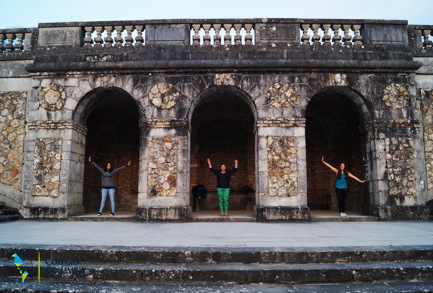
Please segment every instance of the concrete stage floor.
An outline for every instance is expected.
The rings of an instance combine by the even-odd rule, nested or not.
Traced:
[[[131,222],[98,222],[76,221],[42,221],[20,220],[21,221],[0,223],[0,244],[69,245],[105,245],[167,247],[306,247],[364,246],[433,245],[433,221],[371,222],[321,222],[299,223],[234,223],[230,222],[214,223],[153,223]]]

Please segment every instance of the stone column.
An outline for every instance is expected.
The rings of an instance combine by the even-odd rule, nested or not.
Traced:
[[[85,141],[86,127],[72,121],[29,121],[26,138],[24,177],[24,190],[25,194],[20,212],[25,218],[44,218],[65,219],[69,216],[85,213],[82,203],[82,190],[83,182]]]
[[[305,119],[296,119],[272,118],[257,121],[258,149],[258,194],[259,200],[257,204],[257,216],[259,221],[302,221],[309,220],[310,216],[310,212],[307,206],[307,181],[306,158],[305,129]]]
[[[137,215],[137,220],[148,221],[187,221],[190,213],[189,200],[189,162],[188,123],[184,120],[160,120],[150,120],[140,123],[141,132],[139,189]]]

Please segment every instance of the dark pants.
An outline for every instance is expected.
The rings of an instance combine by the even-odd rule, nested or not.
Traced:
[[[337,198],[338,196],[338,202],[339,212],[341,213],[345,213],[346,206],[347,190],[348,189],[342,189],[336,188]]]

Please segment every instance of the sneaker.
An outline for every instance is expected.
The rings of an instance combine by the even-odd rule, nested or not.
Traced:
[[[340,213],[340,216],[343,217],[345,215],[342,213]]]
[[[99,216],[100,216],[103,214],[101,213],[96,214]]]
[[[347,216],[347,214],[343,212],[343,214],[342,212],[343,216]]]
[[[110,213],[110,216],[114,216],[114,213]]]

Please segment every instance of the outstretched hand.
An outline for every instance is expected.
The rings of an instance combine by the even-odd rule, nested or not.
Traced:
[[[131,161],[130,160],[127,164],[128,168],[131,164]]]
[[[235,164],[238,164],[238,160],[234,160]]]
[[[210,159],[208,157],[207,162],[210,163]]]
[[[91,157],[90,155],[89,158],[89,162],[92,162]]]
[[[322,156],[322,163],[324,160],[324,156]]]

